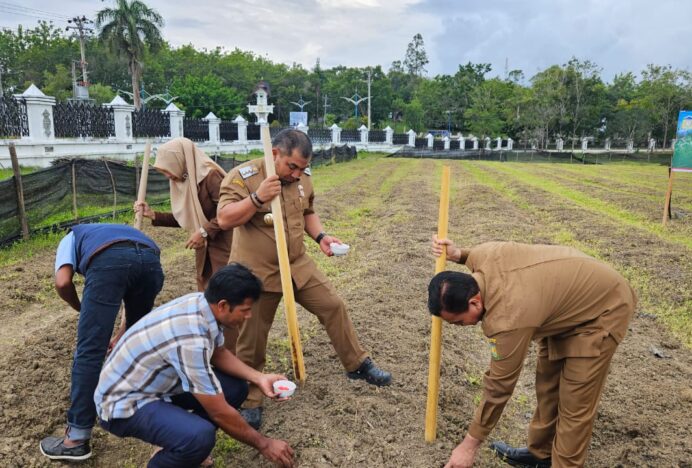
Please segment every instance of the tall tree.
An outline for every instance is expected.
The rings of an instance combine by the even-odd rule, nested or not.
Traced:
[[[568,113],[571,125],[572,149],[573,149],[577,138],[593,133],[601,124],[603,99],[605,95],[605,89],[600,77],[600,68],[594,63],[588,60],[581,61],[573,57],[564,68],[566,79],[566,88],[568,95]]]
[[[143,71],[143,62],[147,47],[152,51],[159,50],[163,42],[159,28],[163,27],[164,22],[160,14],[139,0],[116,0],[115,8],[106,8],[98,12],[96,19],[96,25],[99,30],[99,38],[106,43],[113,52],[127,59],[132,82],[133,102],[137,110],[141,108],[141,102],[139,86]]]
[[[404,62],[407,72],[412,75],[421,76],[426,72],[425,67],[429,62],[425,48],[423,38],[421,34],[417,33],[408,45]]]
[[[642,73],[641,91],[644,96],[643,103],[645,107],[649,109],[663,137],[663,147],[666,147],[671,129],[674,129],[679,110],[690,104],[690,76],[689,72],[674,69],[670,66],[663,66],[649,65]]]

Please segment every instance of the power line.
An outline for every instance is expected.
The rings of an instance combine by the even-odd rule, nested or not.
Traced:
[[[46,21],[59,22],[64,22],[67,20],[52,18],[48,18],[34,15],[25,13],[21,13],[16,11],[10,10],[5,10],[1,5],[0,7],[0,12],[7,14],[23,16],[37,19]]]
[[[45,17],[47,16],[62,20],[67,20],[67,16],[57,13],[28,7],[8,2],[0,1],[0,8],[10,9],[20,14]]]

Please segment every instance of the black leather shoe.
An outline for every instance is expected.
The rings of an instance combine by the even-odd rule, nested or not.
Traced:
[[[349,379],[363,379],[372,385],[381,386],[385,386],[391,384],[391,373],[382,370],[375,365],[371,358],[367,357],[357,370],[345,373]]]
[[[489,446],[495,451],[497,455],[510,465],[518,467],[545,468],[551,467],[551,458],[541,459],[534,456],[526,447],[516,448],[512,447],[501,441],[496,441]]]
[[[262,419],[263,407],[258,407],[256,408],[245,408],[238,410],[247,423],[256,430],[259,430],[262,424]]]

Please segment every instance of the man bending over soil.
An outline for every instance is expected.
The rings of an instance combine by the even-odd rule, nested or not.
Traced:
[[[125,318],[113,342],[121,336],[126,327],[130,327],[151,310],[156,296],[162,288],[164,277],[159,258],[159,249],[153,241],[138,230],[126,225],[112,224],[84,224],[75,226],[61,241],[57,250],[55,266],[55,287],[60,297],[79,313],[77,332],[77,342],[71,374],[71,405],[67,414],[67,427],[64,437],[48,436],[40,442],[40,451],[50,459],[63,460],[85,460],[91,456],[90,439],[96,416],[93,396],[121,302],[125,302]],[[73,281],[75,271],[86,278],[81,302]]]
[[[537,406],[528,430],[528,447],[515,448],[498,441],[490,446],[512,466],[550,467],[573,467],[584,466],[597,408],[613,354],[625,335],[636,305],[635,293],[624,278],[611,267],[569,247],[498,242],[485,243],[470,249],[457,248],[450,240],[433,238],[432,252],[439,257],[443,246],[447,246],[447,260],[463,263],[471,270],[471,274],[448,271],[440,273],[430,281],[428,304],[431,313],[454,325],[472,325],[482,322],[483,333],[489,338],[491,365],[485,375],[483,397],[475,413],[467,435],[452,453],[447,468],[470,467],[480,445],[494,427],[513,391],[532,340],[537,342],[536,390]]]

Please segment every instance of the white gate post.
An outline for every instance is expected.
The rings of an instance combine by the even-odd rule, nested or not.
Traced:
[[[169,114],[170,122],[170,130],[171,138],[182,137],[184,136],[183,121],[186,112],[180,110],[175,104],[171,103],[162,111]]]
[[[24,100],[26,104],[29,135],[27,139],[39,142],[47,142],[54,141],[55,137],[54,131],[53,108],[56,101],[54,97],[47,96],[37,87],[33,83],[21,94],[14,95],[15,99],[20,99]]]

